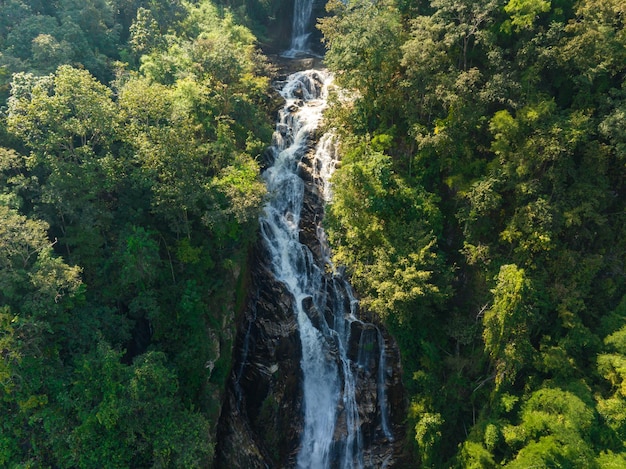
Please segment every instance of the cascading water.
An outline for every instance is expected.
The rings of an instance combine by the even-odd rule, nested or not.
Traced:
[[[290,48],[282,54],[285,57],[293,58],[299,56],[311,53],[309,43],[311,34],[310,27],[311,19],[313,8],[313,0],[295,0],[294,7],[294,12],[292,26],[292,32]]]
[[[269,196],[260,218],[260,242],[256,250],[251,276],[249,304],[244,313],[245,320],[239,330],[229,392],[221,414],[216,459],[217,468],[246,468],[352,469],[393,467],[400,451],[393,434],[402,428],[397,424],[403,403],[398,351],[391,339],[384,337],[381,327],[359,320],[359,305],[349,283],[332,265],[330,251],[322,225],[325,203],[332,199],[331,176],[337,163],[337,142],[332,132],[321,136],[315,149],[313,145],[327,102],[327,95],[332,79],[326,71],[308,70],[292,74],[276,87],[285,100],[268,153],[270,162],[263,174]],[[296,0],[291,48],[282,55],[291,58],[310,54],[307,31],[311,23],[312,0]]]
[[[291,26],[291,42],[288,50],[284,51],[281,55],[288,58],[292,58],[311,55],[316,55],[313,51],[312,43],[316,42],[312,35],[313,22],[313,15],[315,0],[294,0],[293,19]],[[323,2],[316,7],[323,7]]]
[[[357,370],[378,369],[378,373],[371,378],[378,382],[377,388],[382,430],[389,441],[393,440],[388,426],[385,392],[385,343],[378,329],[372,325],[365,325],[355,317],[357,303],[349,285],[339,274],[328,274],[331,267],[328,248],[320,223],[316,229],[323,259],[316,260],[312,250],[300,241],[300,223],[305,185],[304,181],[298,174],[299,163],[307,153],[313,133],[317,127],[326,104],[326,95],[330,79],[325,72],[312,70],[292,74],[280,92],[287,102],[280,115],[272,149],[274,163],[263,173],[270,197],[260,220],[262,235],[275,277],[286,285],[293,298],[302,348],[302,360],[304,426],[297,461],[298,468],[364,468],[363,441],[357,396]],[[332,133],[320,138],[313,162],[313,180],[322,199],[330,198],[329,179],[336,163]],[[361,323],[362,339],[368,330],[374,331],[367,346],[378,350],[378,358],[373,366],[368,363],[353,363],[349,355],[350,337],[355,322]]]

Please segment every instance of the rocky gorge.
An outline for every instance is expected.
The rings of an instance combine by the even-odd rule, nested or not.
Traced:
[[[333,268],[322,226],[324,205],[330,197],[329,178],[337,161],[336,144],[331,136],[319,137],[317,130],[324,108],[331,78],[322,71],[309,70],[292,74],[276,84],[286,103],[280,114],[270,154],[271,164],[264,173],[270,195],[261,223],[261,234],[253,254],[248,303],[239,323],[231,375],[218,431],[217,468],[285,468],[289,467],[368,468],[394,467],[400,458],[405,406],[398,347],[380,324],[365,311],[361,311],[354,293],[339,269]]]
[[[331,176],[338,159],[338,143],[332,131],[322,135],[319,129],[332,85],[332,77],[322,69],[301,70],[310,62],[319,65],[312,25],[320,8],[319,2],[296,0],[294,8],[290,46],[281,56],[290,72],[275,79],[275,87],[285,103],[279,111],[272,144],[268,151],[263,175],[269,194],[260,220],[260,234],[252,255],[247,306],[239,321],[231,372],[218,430],[216,466],[220,468],[292,468],[339,469],[396,467],[401,458],[405,404],[398,347],[376,318],[359,308],[359,303],[341,268],[334,267],[323,227],[324,207],[332,198]]]

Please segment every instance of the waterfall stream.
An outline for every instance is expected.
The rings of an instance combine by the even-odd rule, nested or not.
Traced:
[[[273,163],[263,174],[270,197],[260,218],[261,234],[271,262],[271,269],[278,280],[284,283],[294,299],[294,307],[302,348],[302,360],[304,426],[297,461],[298,468],[362,468],[365,464],[363,458],[363,438],[357,398],[357,372],[377,371],[370,377],[376,382],[382,430],[389,441],[393,440],[388,424],[385,393],[385,343],[381,333],[375,326],[362,323],[355,315],[358,304],[349,285],[341,275],[333,271],[329,250],[321,224],[317,223],[316,232],[322,259],[316,259],[310,247],[300,242],[301,216],[306,183],[299,175],[300,163],[310,150],[313,133],[317,128],[324,110],[331,77],[325,71],[309,70],[290,75],[280,91],[286,102],[280,113],[272,147]],[[330,178],[336,163],[335,139],[331,133],[320,138],[313,157],[312,178],[322,202],[331,196]],[[350,338],[355,321],[360,324],[361,342],[356,357],[350,357]]]
[[[313,5],[313,0],[295,0],[294,5],[294,10],[292,26],[292,32],[290,48],[282,54],[285,57],[293,58],[299,56],[311,53],[309,42],[311,34],[310,27]]]
[[[296,467],[300,469],[357,469],[391,467],[396,460],[397,449],[391,423],[392,403],[398,403],[399,357],[391,339],[386,339],[381,328],[360,319],[359,304],[349,283],[332,263],[330,250],[322,224],[325,203],[332,202],[331,177],[337,164],[337,139],[332,131],[320,136],[319,131],[333,77],[325,70],[307,70],[294,73],[274,85],[285,101],[279,113],[264,175],[268,197],[259,219],[260,241],[253,270],[250,300],[239,335],[236,359],[232,374],[232,391],[221,416],[218,461],[219,468],[241,468]],[[296,0],[291,48],[281,56],[293,58],[309,55],[308,32],[313,0]],[[394,399],[388,399],[389,388],[394,390]]]

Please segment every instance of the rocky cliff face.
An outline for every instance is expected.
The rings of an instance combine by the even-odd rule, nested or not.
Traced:
[[[261,40],[261,46],[265,54],[276,55],[288,49],[292,38],[293,27],[292,20],[294,13],[295,0],[274,0],[269,6],[263,0],[231,1],[219,0],[219,4],[235,8],[241,4],[247,8],[248,14],[253,20],[249,26]],[[313,0],[311,20],[308,28],[311,32],[311,48],[314,53],[322,56],[324,52],[324,47],[321,42],[322,34],[316,27],[317,18],[322,18],[328,14],[325,9],[327,0]]]
[[[400,353],[396,343],[377,318],[365,311],[358,311],[356,315],[361,321],[350,322],[348,353],[356,380],[356,397],[363,441],[363,460],[365,468],[386,468],[399,467],[404,434],[403,422],[406,414],[406,405],[402,377]],[[319,179],[320,165],[311,152],[299,164],[299,175],[305,182],[305,192],[300,225],[300,241],[311,249],[317,262],[323,265],[324,247],[319,238],[324,210],[323,196],[320,192],[322,184]],[[335,434],[339,436],[346,433],[342,427],[345,425],[340,412]],[[332,323],[332,311],[328,308],[324,313],[328,324]],[[383,407],[387,412],[386,416],[381,415],[381,399],[386,400]],[[346,291],[342,296],[346,302],[350,301],[350,294]],[[341,282],[333,282],[332,290],[340,288]],[[384,362],[380,361],[382,351],[386,352]],[[383,421],[386,417],[387,428],[383,428]],[[384,390],[379,386],[384,381]],[[344,310],[350,310],[347,304]]]
[[[248,307],[240,322],[229,386],[218,430],[218,446],[216,458],[218,468],[259,468],[292,466],[302,425],[300,367],[301,350],[296,321],[293,314],[292,299],[281,283],[276,281],[267,267],[262,246],[256,246]]]
[[[323,36],[320,30],[316,26],[317,20],[326,16],[327,16],[326,8],[327,0],[313,0],[313,8],[312,12],[313,24],[311,24],[311,41],[312,45],[311,47],[313,51],[321,55],[325,53],[324,47],[321,41]]]
[[[303,427],[301,349],[298,326],[293,310],[293,298],[282,284],[274,278],[263,244],[259,242],[255,250],[248,306],[240,321],[229,387],[218,430],[216,464],[217,468],[295,468]],[[402,425],[406,407],[401,380],[401,368],[398,348],[381,326],[367,322],[355,321],[351,325],[348,355],[356,381],[358,410],[362,438],[363,466],[369,468],[397,467],[404,432]],[[305,192],[300,224],[300,241],[311,249],[317,264],[323,265],[322,248],[317,236],[323,213],[323,207],[316,182],[313,154],[309,152],[299,165],[298,173],[305,182]],[[304,308],[313,324],[322,320],[321,313],[330,324],[332,314],[331,310],[319,311],[311,304],[304,303]],[[346,422],[343,413],[339,408],[335,432],[337,443],[345,433]],[[386,347],[386,359],[381,363],[380,347]],[[329,289],[334,277],[329,275],[326,285]],[[387,416],[381,416],[381,409],[387,409]],[[384,391],[379,385],[384,380]]]

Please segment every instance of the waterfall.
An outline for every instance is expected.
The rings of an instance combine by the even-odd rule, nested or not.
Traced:
[[[278,467],[306,469],[356,469],[393,467],[400,447],[395,442],[391,413],[403,399],[399,396],[400,374],[398,351],[390,338],[385,338],[382,328],[360,319],[359,302],[340,269],[335,268],[322,223],[325,203],[332,203],[333,190],[330,181],[338,161],[337,138],[332,131],[320,136],[318,128],[326,108],[332,76],[323,70],[307,70],[294,73],[275,85],[285,102],[280,111],[268,156],[268,165],[262,174],[269,194],[259,219],[260,242],[256,249],[248,308],[238,334],[235,363],[231,372],[231,389],[222,411],[217,449],[217,467],[255,469]],[[281,55],[291,58],[310,54],[309,31],[313,0],[296,0],[291,48]],[[387,395],[390,388],[394,393],[390,400]]]
[[[323,315],[326,299],[325,276],[323,270],[314,261],[312,251],[299,241],[299,229],[304,191],[304,182],[297,174],[298,164],[308,150],[312,133],[316,129],[326,104],[325,100],[329,78],[321,72],[307,71],[291,75],[280,92],[287,102],[279,116],[273,152],[275,157],[273,165],[263,173],[268,190],[272,197],[266,205],[260,220],[262,237],[269,252],[273,271],[276,278],[284,283],[295,299],[294,306],[302,347],[304,427],[302,438],[302,448],[298,457],[298,468],[329,468],[339,401],[353,400],[353,396],[342,396],[341,387],[349,390],[355,386],[345,360],[337,358],[345,353],[340,340],[332,332]],[[356,430],[352,420],[351,437]],[[343,458],[351,459],[351,453]]]
[[[313,0],[295,0],[292,27],[292,32],[290,48],[282,54],[284,57],[293,58],[303,55],[311,54],[311,50],[309,46],[309,42],[311,34],[310,27],[311,19],[313,8]]]
[[[316,231],[320,255],[317,259],[310,247],[301,242],[300,236],[305,184],[299,173],[303,160],[311,150],[311,141],[322,117],[331,78],[325,71],[308,70],[293,74],[287,78],[280,91],[286,103],[280,112],[271,150],[274,162],[262,173],[270,196],[260,218],[261,233],[273,274],[287,289],[294,298],[293,307],[297,322],[302,351],[301,361],[304,419],[300,450],[297,457],[297,468],[334,468],[351,469],[364,467],[362,425],[357,398],[357,373],[367,374],[375,383],[382,431],[389,442],[393,440],[388,423],[385,389],[385,340],[377,327],[360,321],[356,315],[358,304],[347,281],[332,266],[329,249],[321,223],[317,222]],[[332,195],[330,178],[337,162],[335,136],[329,132],[319,140],[312,162],[311,175],[321,202],[328,201]],[[351,334],[355,323],[361,333],[358,357],[350,357]],[[363,358],[372,351],[377,351],[375,359]]]
[[[377,327],[378,337],[378,341],[380,349],[379,355],[378,372],[377,382],[378,388],[379,409],[381,418],[381,424],[384,435],[390,441],[394,440],[393,434],[390,427],[389,420],[389,412],[386,391],[386,375],[388,372],[386,361],[385,341],[383,335]]]

